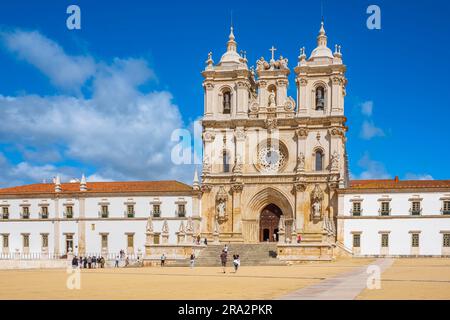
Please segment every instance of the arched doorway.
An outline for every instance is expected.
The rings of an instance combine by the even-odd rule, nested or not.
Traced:
[[[281,209],[277,206],[273,204],[265,206],[260,215],[260,241],[263,242],[269,241],[270,242],[274,242],[278,241],[278,228],[280,217],[282,213]]]

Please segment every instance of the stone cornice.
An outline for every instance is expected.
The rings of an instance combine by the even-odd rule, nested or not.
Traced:
[[[339,127],[347,130],[345,124],[348,119],[344,116],[330,116],[326,117],[304,117],[282,118],[277,118],[277,128],[283,130],[283,129],[292,130],[296,126],[302,126],[306,127],[309,126],[332,127]],[[265,129],[265,119],[257,119],[250,118],[246,119],[235,119],[213,120],[205,119],[201,121],[204,128],[217,128],[230,129],[238,127],[248,127]]]

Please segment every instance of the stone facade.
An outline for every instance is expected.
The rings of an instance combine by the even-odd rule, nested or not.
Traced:
[[[275,58],[275,47],[270,48],[271,58],[268,62],[262,57],[257,62],[256,70],[248,67],[245,53],[238,54],[234,33],[232,28],[226,52],[215,65],[210,52],[203,72],[205,99],[203,126],[203,140],[204,152],[202,182],[202,234],[212,238],[214,226],[219,225],[220,241],[252,243],[265,241],[295,242],[299,233],[306,242],[323,244],[334,227],[338,204],[337,189],[347,185],[347,163],[344,108],[345,87],[347,82],[339,46],[333,54],[327,46],[327,37],[322,23],[317,40],[317,47],[308,59],[302,48],[297,65],[294,69],[298,95],[295,99],[287,95],[290,71],[286,57]]]

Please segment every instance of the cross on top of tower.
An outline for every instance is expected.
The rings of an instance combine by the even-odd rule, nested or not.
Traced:
[[[274,61],[275,60],[274,57],[275,51],[277,50],[273,45],[271,49],[268,50],[272,52],[272,56],[271,60]]]

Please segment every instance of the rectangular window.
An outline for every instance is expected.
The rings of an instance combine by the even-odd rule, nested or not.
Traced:
[[[101,247],[104,248],[108,248],[108,235],[106,234],[102,234],[101,237]]]
[[[417,233],[413,233],[412,236],[411,240],[412,242],[412,247],[416,248],[419,247],[419,234]]]
[[[450,201],[447,201],[447,200],[443,202],[443,214],[448,215],[450,215]]]
[[[443,247],[447,247],[446,248],[450,247],[450,233],[446,233],[444,234],[443,235]]]
[[[353,234],[353,247],[356,248],[360,248],[360,244],[361,236],[360,234]]]
[[[29,248],[29,234],[24,234],[22,235],[23,237],[23,248]]]
[[[353,210],[352,212],[353,216],[360,216],[361,214],[361,202],[353,202]]]
[[[47,206],[43,206],[42,208],[41,206],[41,215],[42,219],[47,219],[48,217],[48,208]]]
[[[185,209],[185,205],[183,204],[179,204],[178,207],[178,216],[181,217],[185,217],[186,213]]]
[[[9,208],[5,206],[6,207],[2,207],[2,218],[5,219],[9,219]]]
[[[127,217],[129,218],[133,218],[135,213],[134,210],[134,205],[127,205]]]
[[[28,206],[24,206],[23,208],[22,206],[22,218],[25,219],[29,219],[30,215],[29,214],[29,208]]]
[[[389,246],[389,234],[382,234],[381,237],[381,246],[385,248]]]
[[[48,248],[48,234],[42,234],[42,248]]]
[[[66,206],[66,218],[68,219],[72,219],[73,217],[73,207],[71,206]]]
[[[129,248],[133,248],[134,246],[134,234],[127,234],[127,247]]]
[[[153,205],[153,216],[156,217],[160,217],[160,205]]]
[[[421,213],[421,202],[419,201],[413,201],[412,204],[411,211],[412,215],[420,215]]]
[[[108,218],[109,213],[108,206],[109,205],[102,205],[101,208],[101,217],[104,218]]]
[[[384,216],[389,216],[390,214],[390,202],[384,201],[385,202],[381,202],[381,215]]]
[[[9,246],[9,236],[8,234],[4,234],[2,235],[3,243],[3,248],[8,248]]]

